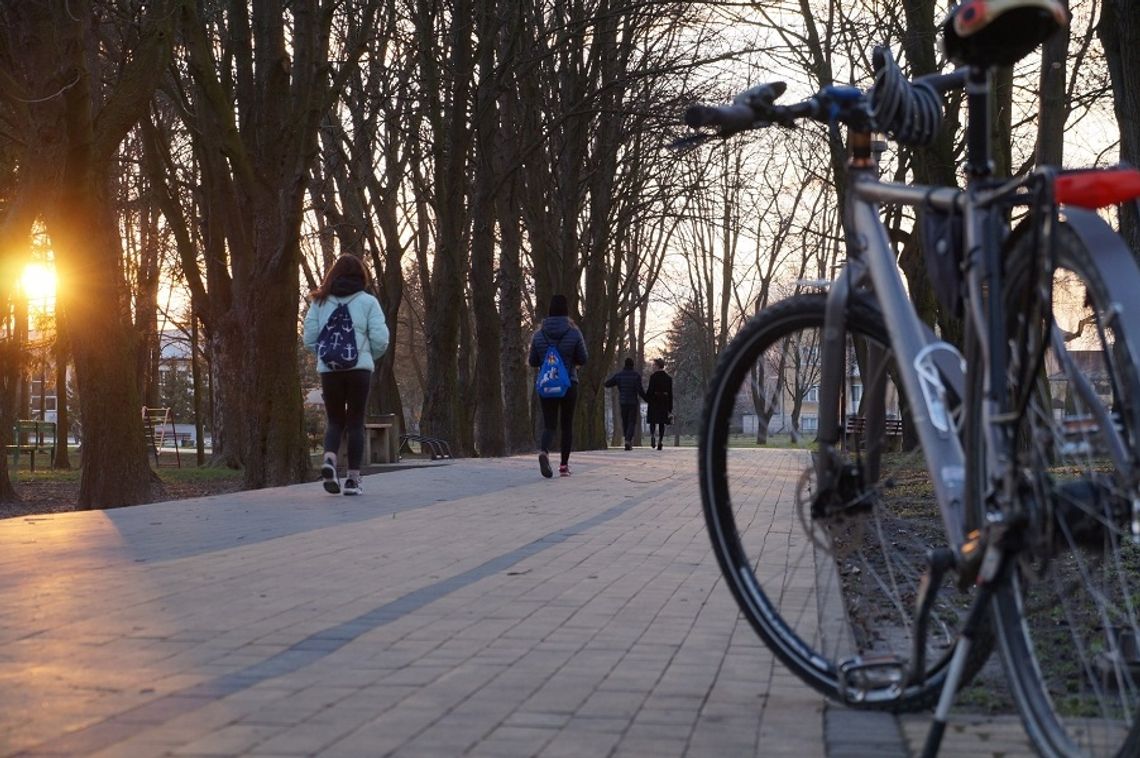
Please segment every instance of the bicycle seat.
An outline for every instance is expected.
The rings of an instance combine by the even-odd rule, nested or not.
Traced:
[[[943,46],[949,59],[958,64],[985,67],[1000,65],[1011,65],[1032,51],[1056,31],[1068,23],[1067,13],[1061,0],[967,0],[951,10],[942,27]]]

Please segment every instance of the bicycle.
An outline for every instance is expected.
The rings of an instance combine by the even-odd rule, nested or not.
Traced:
[[[885,48],[874,51],[875,83],[869,90],[830,85],[799,104],[776,105],[783,83],[754,86],[726,106],[691,106],[684,120],[700,132],[679,142],[685,146],[758,128],[812,121],[847,129],[848,164],[843,225],[848,262],[824,292],[799,293],[758,313],[722,352],[706,397],[699,447],[699,472],[705,521],[723,575],[747,621],[783,663],[816,691],[854,707],[903,711],[936,708],[924,752],[937,753],[956,692],[978,673],[995,647],[1028,736],[1043,755],[1140,755],[1140,509],[1140,269],[1122,240],[1094,210],[1140,196],[1140,172],[1130,169],[1065,172],[1046,167],[1006,181],[992,177],[988,98],[992,69],[1026,56],[1066,20],[1055,0],[1022,0],[989,6],[999,15],[980,26],[958,6],[942,27],[943,41],[958,69],[907,81]],[[929,145],[939,132],[944,94],[961,88],[967,105],[965,188],[883,183],[877,171],[877,131],[909,146]],[[961,350],[920,320],[895,261],[879,204],[920,208],[941,306],[960,314],[965,332]],[[814,406],[819,427],[812,447],[767,453],[763,470],[756,455],[729,447],[730,433],[741,425],[741,406],[752,410],[757,428],[796,427]]]

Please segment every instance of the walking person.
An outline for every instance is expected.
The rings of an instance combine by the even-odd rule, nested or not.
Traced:
[[[673,404],[672,377],[664,371],[664,359],[658,358],[654,360],[655,370],[649,379],[647,391],[648,400],[647,417],[651,433],[651,448],[662,450],[665,425],[673,423]]]
[[[563,294],[554,294],[551,299],[547,316],[532,337],[528,361],[529,365],[537,368],[543,365],[543,360],[548,348],[554,345],[569,373],[570,386],[561,397],[540,397],[543,425],[540,444],[539,464],[542,475],[551,479],[553,473],[549,460],[550,447],[554,437],[556,428],[560,430],[560,476],[570,476],[569,459],[573,441],[573,418],[578,390],[578,378],[577,367],[586,364],[588,356],[583,334],[569,317],[568,302]]]
[[[632,443],[636,433],[639,408],[639,398],[649,400],[643,387],[641,374],[634,369],[634,362],[632,358],[625,358],[624,368],[605,381],[604,387],[618,387],[619,393],[619,403],[626,451],[632,450]]]
[[[338,470],[338,454],[342,437],[347,437],[347,462],[343,491],[344,496],[361,494],[361,468],[364,445],[364,424],[371,377],[377,359],[385,353],[390,338],[383,311],[377,298],[368,292],[371,283],[367,269],[359,257],[347,254],[340,256],[327,271],[321,285],[310,293],[311,302],[304,321],[303,340],[306,347],[316,353],[327,422],[321,473],[324,489],[333,495],[342,492]]]

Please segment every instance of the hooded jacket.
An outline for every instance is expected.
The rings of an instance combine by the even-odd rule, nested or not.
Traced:
[[[588,357],[584,339],[580,330],[572,325],[568,316],[549,316],[543,319],[542,327],[532,335],[528,364],[533,367],[540,366],[547,349],[552,344],[556,346],[570,372],[571,384],[578,383],[577,367],[586,364]]]

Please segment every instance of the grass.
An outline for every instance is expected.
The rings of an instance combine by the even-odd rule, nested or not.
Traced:
[[[161,453],[162,467],[154,468],[152,458],[148,455],[152,468],[163,482],[189,484],[210,482],[241,481],[242,471],[228,468],[195,465],[195,450],[188,450],[182,456],[182,467],[175,466],[174,454],[167,452]],[[46,455],[37,455],[36,471],[31,472],[29,455],[21,455],[18,466],[13,467],[11,458],[7,459],[10,478],[16,483],[27,482],[60,483],[79,482],[81,475],[81,457],[78,448],[69,448],[70,469],[50,469],[50,458]]]
[[[811,449],[814,445],[814,432],[803,434],[799,443],[793,443],[789,435],[771,435],[765,445],[756,445],[755,434],[730,434],[726,443],[729,448],[774,449]],[[683,447],[698,447],[698,439],[696,435],[681,435],[676,446]],[[666,434],[665,441],[666,448],[675,446],[673,434]],[[647,439],[645,434],[642,438]]]

